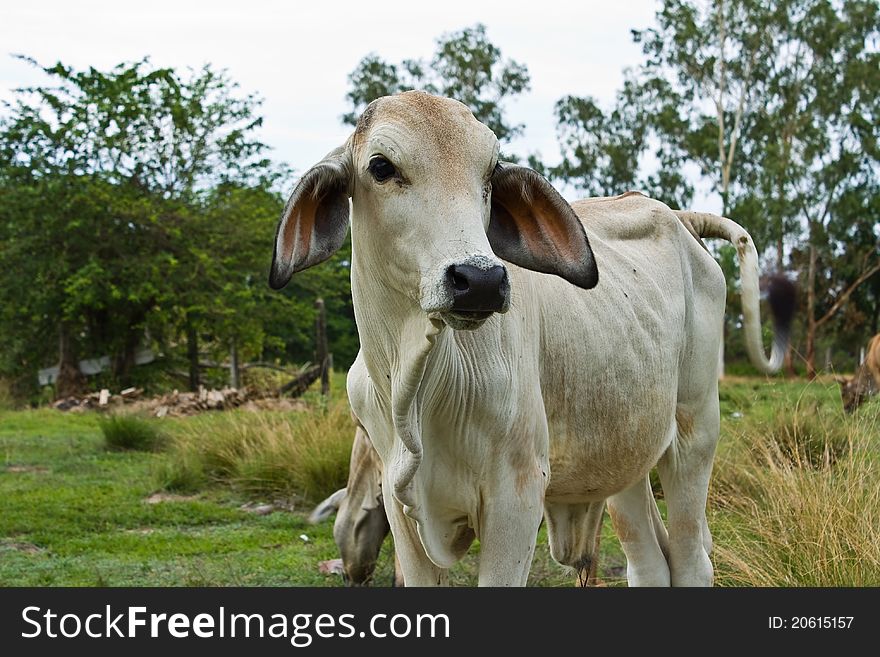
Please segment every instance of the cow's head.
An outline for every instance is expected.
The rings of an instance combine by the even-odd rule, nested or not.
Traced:
[[[336,512],[333,534],[342,559],[344,582],[350,586],[364,586],[371,583],[376,564],[383,542],[391,530],[383,504],[381,484],[382,474],[382,462],[364,430],[359,426],[356,431],[350,462],[349,474],[346,488],[336,492],[316,507],[310,517],[310,522],[321,522]]]
[[[862,403],[865,402],[872,392],[871,386],[865,377],[857,375],[850,378],[835,377],[835,381],[839,384],[840,388],[844,411],[849,414],[855,412]]]
[[[379,99],[368,106],[348,142],[304,174],[287,204],[277,230],[270,284],[276,289],[285,285],[292,274],[327,259],[343,242],[349,218],[349,196],[352,200],[353,248],[373,280],[415,302],[421,310],[456,329],[476,329],[494,312],[507,312],[511,294],[507,270],[501,259],[535,271],[555,274],[583,288],[595,287],[599,275],[583,227],[572,209],[544,178],[529,168],[498,162],[499,147],[495,135],[460,102],[419,92],[409,92]]]

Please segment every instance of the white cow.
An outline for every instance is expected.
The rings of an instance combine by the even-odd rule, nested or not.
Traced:
[[[361,350],[348,376],[348,399],[383,460],[384,503],[407,586],[445,584],[448,568],[465,553],[475,537],[480,540],[479,581],[480,585],[525,585],[542,513],[546,512],[552,556],[561,563],[584,569],[594,556],[596,530],[606,498],[628,561],[630,585],[707,585],[712,582],[711,543],[705,515],[707,489],[719,428],[717,369],[726,287],[720,268],[693,234],[725,238],[737,246],[743,278],[744,327],[753,360],[768,372],[782,363],[777,343],[769,363],[760,342],[756,252],[748,234],[731,220],[709,215],[675,214],[665,205],[636,193],[569,204],[540,176],[528,168],[499,163],[497,137],[460,103],[416,91],[376,100],[365,111],[348,141],[303,175],[278,224],[270,284],[280,289],[294,273],[327,259],[343,242],[351,216],[352,244],[351,285]],[[657,464],[668,506],[668,537],[651,494],[647,474]]]

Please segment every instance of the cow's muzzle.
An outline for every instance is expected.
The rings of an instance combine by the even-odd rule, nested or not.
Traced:
[[[460,259],[446,261],[423,278],[421,293],[421,308],[431,317],[440,319],[453,330],[474,330],[480,327],[495,313],[506,313],[511,304],[511,289],[507,268],[493,255],[475,253]]]
[[[446,272],[446,283],[449,287],[452,295],[452,303],[451,312],[460,315],[472,315],[488,317],[492,313],[506,311],[509,304],[510,287],[506,268],[499,265],[483,268],[467,264],[454,264],[449,266]]]

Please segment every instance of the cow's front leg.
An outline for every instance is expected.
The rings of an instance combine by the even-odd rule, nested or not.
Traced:
[[[411,587],[448,586],[448,570],[438,566],[429,559],[420,539],[415,521],[405,515],[401,505],[390,495],[384,495],[384,502],[394,541],[396,556],[403,576],[404,586]],[[384,485],[387,490],[391,490],[391,483],[386,481]]]
[[[479,524],[480,555],[479,562],[479,586],[526,586],[534,552],[538,531],[542,518],[543,498],[543,485],[539,489],[525,495],[517,491],[498,491],[491,495],[491,501],[484,501]]]

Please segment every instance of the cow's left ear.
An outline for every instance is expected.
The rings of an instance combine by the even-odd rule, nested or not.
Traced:
[[[584,289],[594,288],[598,281],[598,273],[594,257],[582,224],[572,208],[542,176],[532,169],[499,162],[492,177],[491,217],[487,233],[492,250],[501,258],[530,270],[557,275]]]
[[[269,282],[272,289],[280,289],[286,285],[293,274],[326,260],[343,244],[349,223],[349,192],[351,176],[350,151],[345,146],[334,150],[304,174],[294,189],[278,223]]]

